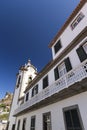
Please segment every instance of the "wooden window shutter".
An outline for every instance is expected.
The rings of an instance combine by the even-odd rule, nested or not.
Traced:
[[[87,60],[87,55],[82,46],[81,46],[76,50],[80,60],[82,63],[86,58]]]
[[[54,70],[55,81],[56,80],[60,77],[59,76],[58,67],[57,66]]]
[[[71,65],[69,57],[64,60],[67,72],[68,72],[72,69],[72,65]]]
[[[36,95],[38,92],[38,85],[36,85]]]
[[[29,95],[29,91],[26,95],[26,101],[28,101]]]
[[[48,85],[48,76],[46,76],[43,80],[43,89],[47,87]]]

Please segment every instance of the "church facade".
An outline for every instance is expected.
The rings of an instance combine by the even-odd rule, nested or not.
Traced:
[[[27,64],[21,67],[20,66],[19,72],[17,75],[17,80],[10,112],[7,129],[10,130],[87,130],[87,1],[85,0],[81,0],[79,4],[67,20],[61,29],[51,42],[49,45],[52,51],[52,60],[45,66],[41,72],[37,73],[37,69],[31,64],[30,59]]]

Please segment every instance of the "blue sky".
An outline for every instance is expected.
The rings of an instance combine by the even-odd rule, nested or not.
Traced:
[[[51,50],[47,47],[55,35],[65,22],[69,16],[81,0],[31,0],[1,0],[0,3],[0,99],[5,96],[6,91],[11,92],[15,91],[14,90],[16,79],[16,75],[18,72],[20,66],[25,64],[26,62],[27,64],[28,59],[31,59],[32,64],[36,67],[39,72],[52,58],[51,54]]]

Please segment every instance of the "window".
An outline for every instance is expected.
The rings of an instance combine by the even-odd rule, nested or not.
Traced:
[[[43,130],[51,130],[51,113],[50,112],[48,113],[44,113],[43,116]]]
[[[66,67],[64,62],[58,66],[59,76],[59,77],[63,76],[66,72]]]
[[[76,18],[71,25],[71,29],[73,30],[84,17],[84,14],[81,12]]]
[[[24,118],[23,121],[22,130],[26,130],[26,118]]]
[[[32,81],[32,77],[31,75],[28,79],[28,83],[31,83]]]
[[[55,55],[59,50],[60,50],[62,46],[61,45],[61,41],[59,40],[54,46]]]
[[[64,112],[64,116],[65,122],[66,130],[84,130],[82,128],[82,124],[80,115],[77,105],[69,108],[65,108],[63,112]]]
[[[63,62],[58,66],[54,69],[54,73],[55,79],[56,80],[60,77],[64,75],[65,73],[69,72],[72,68],[69,57],[68,57],[63,61],[65,62]]]
[[[29,97],[29,91],[26,95],[26,99],[24,100],[28,101]]]
[[[36,85],[32,90],[32,97],[38,93],[38,85]]]
[[[46,76],[43,80],[43,89],[47,87],[48,85],[48,76]]]
[[[87,40],[85,43],[76,50],[80,60],[82,62],[87,59]]]
[[[17,85],[17,89],[19,87],[21,79],[21,76],[19,74]]]
[[[30,130],[35,130],[35,116],[32,116],[31,119],[31,125]]]
[[[20,84],[21,76],[19,76],[18,80],[18,84]]]
[[[20,120],[18,120],[17,130],[20,130]]]
[[[60,77],[59,76],[58,67],[57,66],[54,70],[55,81],[56,80]]]
[[[15,124],[12,125],[12,130],[15,130]]]

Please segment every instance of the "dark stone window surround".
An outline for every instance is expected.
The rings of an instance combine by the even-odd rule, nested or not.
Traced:
[[[76,109],[78,114],[79,119],[81,127],[82,127],[82,130],[84,130],[83,121],[82,123],[81,115],[79,109],[79,107],[76,103],[75,105],[69,106],[66,107],[62,109],[63,113],[64,120],[65,128],[67,130],[65,118],[64,112],[69,110]]]

